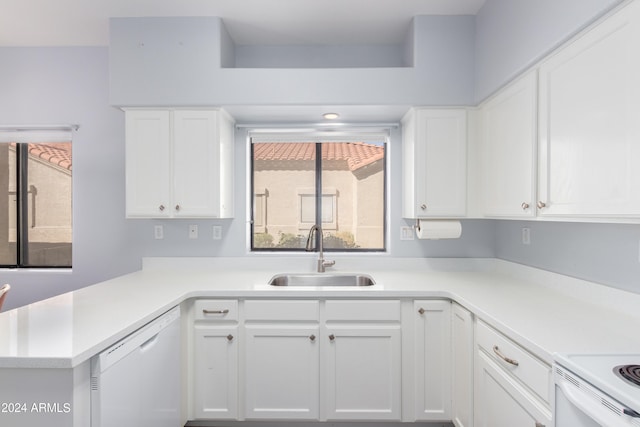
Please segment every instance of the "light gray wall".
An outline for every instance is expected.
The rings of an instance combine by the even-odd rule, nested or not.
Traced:
[[[228,66],[233,50],[244,63],[243,51],[262,55],[256,61],[265,62],[265,52],[271,48],[231,47],[220,19],[215,17],[185,18],[112,18],[110,26],[110,99],[114,106],[168,105],[180,106],[209,105],[470,105],[473,100],[474,19],[470,16],[421,16],[414,19],[411,34],[414,39],[406,41],[416,59],[413,67],[381,66],[370,68],[336,68],[338,58],[325,55],[326,65],[321,68],[220,68],[221,61]],[[298,47],[273,48],[281,65],[295,65],[304,60]],[[380,62],[375,56],[379,49],[345,48],[342,55],[352,49],[358,49],[358,64],[374,64]],[[408,61],[407,48],[398,45],[397,60]]]
[[[476,16],[476,68],[475,81],[476,101],[482,100],[573,35],[600,16],[609,9],[625,0],[488,0]]]
[[[496,257],[591,281],[640,294],[640,224],[607,224],[519,221],[496,221]],[[530,228],[530,245],[522,245],[521,240],[522,227]]]
[[[80,128],[73,136],[73,271],[59,270],[0,271],[0,282],[9,282],[13,287],[5,303],[7,308],[18,306],[72,290],[138,269],[140,265],[139,256],[134,256],[128,241],[129,226],[124,217],[124,130],[123,113],[108,105],[108,49],[103,47],[93,48],[0,48],[0,124],[13,125],[80,124]]]
[[[281,45],[273,46],[251,45],[244,45],[235,47],[235,67],[240,68],[353,68],[376,67],[404,67],[412,65],[405,63],[403,47],[399,45],[362,45],[334,46],[316,45],[312,46],[298,45]]]

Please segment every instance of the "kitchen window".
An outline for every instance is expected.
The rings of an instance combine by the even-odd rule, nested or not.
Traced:
[[[59,129],[0,129],[0,186],[5,194],[0,203],[0,266],[9,268],[72,267],[72,166],[71,129],[67,127]]]
[[[386,134],[356,133],[321,135],[293,134],[253,134],[251,138],[251,182],[252,186],[251,227],[251,251],[304,251],[310,228],[315,224],[321,225],[325,251],[384,251],[386,227]]]

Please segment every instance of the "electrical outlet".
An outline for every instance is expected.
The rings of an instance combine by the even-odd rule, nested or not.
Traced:
[[[163,226],[161,225],[155,225],[154,228],[154,235],[155,239],[159,239],[157,240],[163,239]]]
[[[214,225],[212,228],[212,236],[213,240],[221,240],[222,236],[222,227],[218,225]]]
[[[525,227],[523,228],[522,229],[522,244],[525,245],[530,245],[530,228],[526,227]]]
[[[198,237],[198,226],[196,225],[189,225],[189,238],[192,239],[197,239]]]

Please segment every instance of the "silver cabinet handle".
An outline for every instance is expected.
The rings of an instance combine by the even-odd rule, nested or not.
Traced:
[[[542,201],[538,201],[537,203],[537,207],[540,209],[542,209],[546,207],[546,203]]]
[[[178,211],[180,210],[180,206],[178,203],[175,207],[175,210]]]
[[[427,205],[425,204],[421,204],[421,207],[420,205],[421,210],[425,211],[427,209]]]
[[[420,308],[418,311],[420,315],[423,315],[425,313],[425,309],[424,308]]]
[[[330,341],[334,341],[335,339],[335,335],[332,334],[331,333],[328,337]]]
[[[164,211],[165,207],[164,205],[160,205],[159,208],[160,211]]]
[[[209,310],[203,309],[202,311],[204,315],[211,314],[227,314],[229,313],[229,309],[217,310]]]
[[[316,336],[312,334],[312,335],[309,336],[310,341],[313,341],[311,342],[315,341],[316,337]]]
[[[519,366],[519,362],[513,359],[507,357],[503,355],[500,351],[499,347],[496,345],[494,345],[493,348],[494,353],[503,360],[508,363],[515,366]]]
[[[529,203],[525,202],[524,201],[521,205],[522,209],[525,210],[529,209],[530,206]]]
[[[226,337],[228,341],[232,341],[234,339],[233,335],[230,334]]]

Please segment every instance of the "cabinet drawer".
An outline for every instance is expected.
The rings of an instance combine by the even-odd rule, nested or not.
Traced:
[[[551,402],[550,401],[551,368],[521,347],[513,342],[503,335],[481,321],[477,321],[476,337],[478,346],[481,348],[506,371],[519,380],[547,403]],[[504,359],[511,359],[512,363]]]
[[[194,305],[195,311],[195,320],[218,321],[238,321],[238,300],[196,300]]]
[[[285,321],[289,320],[308,321],[319,321],[319,301],[272,300],[249,300],[244,302],[244,308],[245,320],[250,321]]]
[[[400,305],[400,301],[392,300],[370,301],[350,301],[327,301],[325,308],[327,321],[400,321],[401,314]]]

